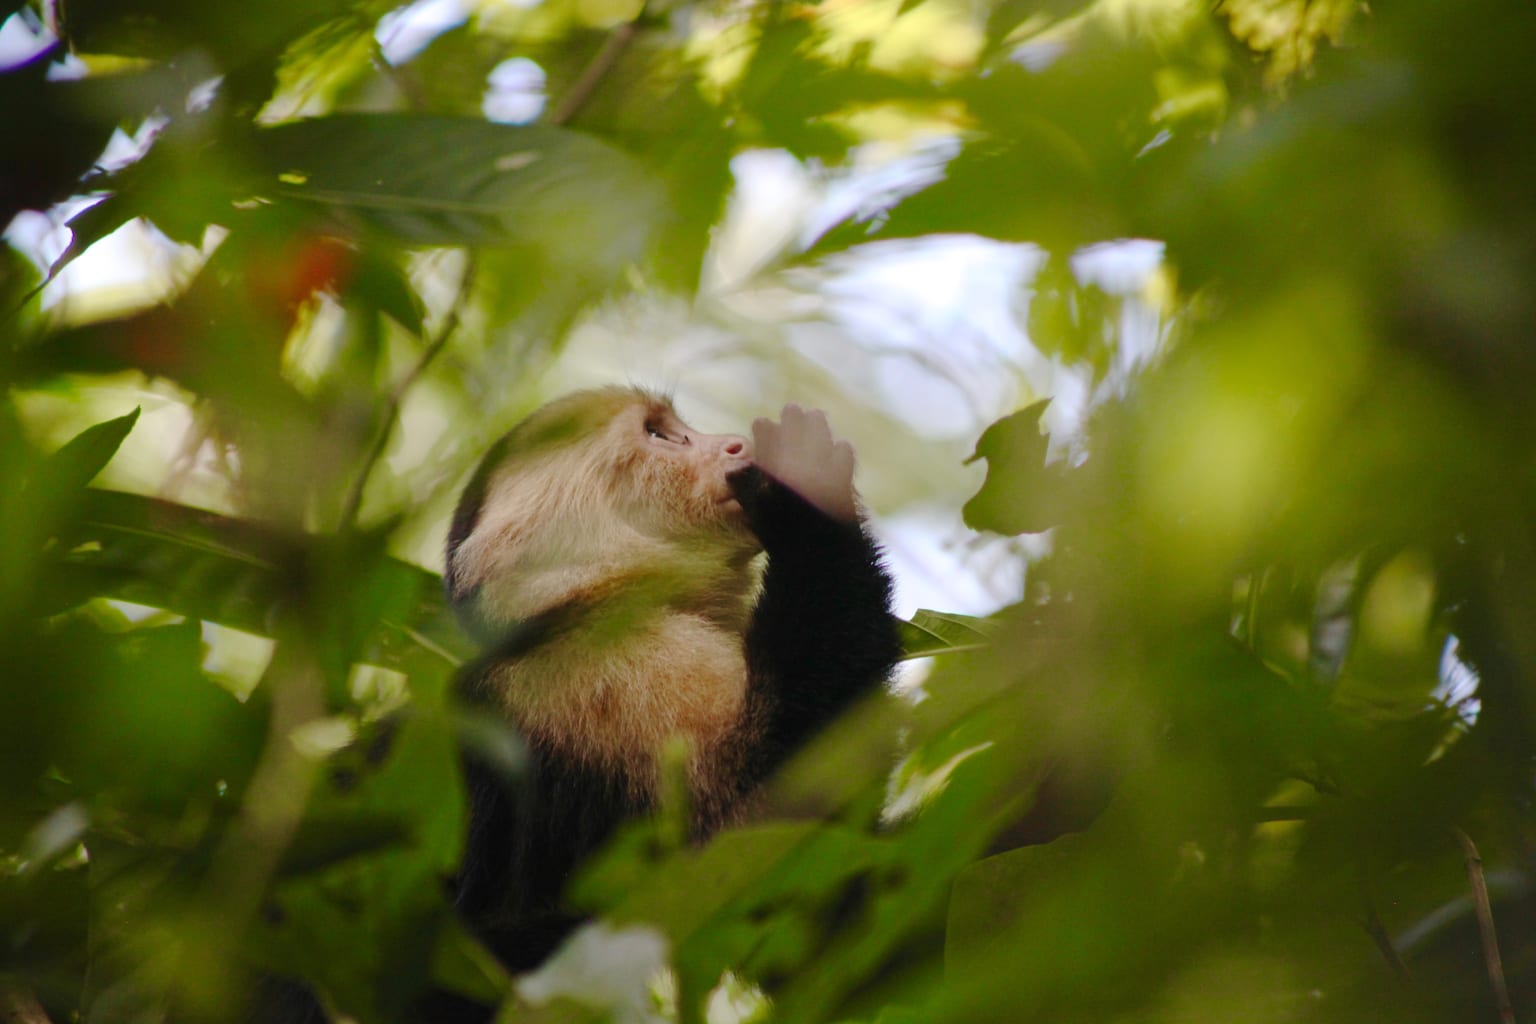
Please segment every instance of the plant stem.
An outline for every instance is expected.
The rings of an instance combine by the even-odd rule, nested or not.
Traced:
[[[1515,1018],[1506,982],[1481,858],[1477,848],[1468,834],[1458,827],[1453,827],[1453,831],[1462,848],[1469,880],[1480,933],[1485,963],[1497,1004],[1501,1024],[1515,1024]]]
[[[339,522],[339,529],[343,531],[355,524],[368,480],[374,468],[382,457],[399,418],[404,399],[410,390],[451,339],[461,322],[460,311],[469,298],[476,274],[475,255],[470,251],[456,295],[441,325],[416,362],[391,391],[384,419],[379,428],[348,493]]]

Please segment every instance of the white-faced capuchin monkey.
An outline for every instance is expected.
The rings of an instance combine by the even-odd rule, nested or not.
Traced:
[[[445,581],[449,599],[488,653],[462,681],[465,698],[504,717],[528,743],[532,765],[509,783],[470,760],[471,825],[456,901],[479,935],[514,972],[538,965],[579,921],[561,905],[571,871],[623,822],[655,808],[663,749],[684,739],[695,838],[703,838],[738,815],[743,799],[797,748],[849,704],[886,681],[901,650],[890,609],[891,582],[861,521],[852,483],[853,450],[832,438],[824,414],[787,405],[779,422],[756,420],[752,437],[699,434],[680,419],[667,399],[641,390],[610,388],[571,394],[533,413],[492,448],[464,492],[450,526]],[[752,564],[765,551],[766,568]]]

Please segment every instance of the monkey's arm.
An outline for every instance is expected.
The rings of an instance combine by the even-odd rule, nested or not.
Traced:
[[[844,443],[833,443],[823,415],[788,407],[782,427],[764,420],[755,425],[758,464],[732,475],[731,486],[769,557],[762,590],[745,642],[753,688],[767,691],[769,747],[776,754],[788,753],[857,698],[886,681],[901,651],[890,607],[892,583],[879,561],[879,551],[858,520],[851,487],[853,451]]]

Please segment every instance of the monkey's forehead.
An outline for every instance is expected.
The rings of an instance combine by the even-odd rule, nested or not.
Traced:
[[[639,388],[615,386],[572,393],[545,405],[521,422],[498,446],[497,461],[513,456],[535,454],[568,446],[593,437],[602,432],[617,419],[627,414],[647,417],[660,415],[675,416],[671,403],[666,396]]]

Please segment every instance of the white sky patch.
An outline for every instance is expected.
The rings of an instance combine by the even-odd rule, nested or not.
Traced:
[[[67,248],[72,236],[62,217],[54,211],[23,210],[16,215],[3,234],[4,240],[35,265],[40,272],[45,273]]]
[[[30,8],[25,7],[0,23],[0,74],[31,61],[59,41],[50,27],[41,22]],[[83,78],[88,70],[84,62],[74,55],[65,53],[50,64],[46,72],[47,81],[56,81]]]
[[[71,197],[46,211],[21,211],[4,231],[3,238],[46,274],[68,247],[73,236],[66,223],[103,199],[101,195]],[[147,118],[131,136],[119,128],[114,131],[95,166],[106,171],[120,170],[142,158],[169,119],[157,116]],[[68,288],[52,281],[42,297],[42,308],[50,308]],[[131,281],[143,275],[143,267],[124,266],[121,281]],[[111,285],[117,283],[107,274],[104,283]]]
[[[55,36],[44,27],[29,8],[24,8],[0,23],[0,71],[7,71],[26,63],[45,51],[57,41]]]
[[[525,57],[516,57],[500,62],[488,75],[486,90],[482,100],[482,112],[488,121],[507,124],[527,124],[537,120],[542,113],[547,100],[545,71],[538,63]]]
[[[34,59],[58,42],[57,36],[47,25],[43,24],[30,8],[24,7],[0,23],[0,73],[12,70]],[[88,70],[84,62],[73,54],[63,53],[46,68],[47,81],[56,81],[83,78]]]
[[[821,289],[836,303],[843,322],[853,330],[868,329],[926,344],[966,335],[986,337],[1001,356],[1017,359],[1031,348],[1017,318],[1018,294],[1044,263],[1044,254],[1036,246],[1001,242],[972,235],[939,235],[875,242],[858,247],[832,261],[834,277]]]
[[[130,623],[137,624],[161,617],[169,617],[168,621],[180,621],[182,617],[168,613],[165,609],[117,599],[106,599],[107,606],[122,615]]]
[[[664,1024],[665,1018],[652,1006],[651,980],[667,969],[669,948],[666,938],[653,928],[634,926],[617,929],[599,921],[579,928],[541,968],[516,982],[519,996],[538,1007],[562,996],[608,1013],[617,1024]]]
[[[1096,285],[1107,293],[1122,296],[1136,294],[1144,288],[1148,279],[1158,270],[1164,260],[1165,246],[1161,241],[1131,238],[1104,242],[1087,246],[1074,253],[1070,260],[1074,274],[1082,284]]]
[[[831,261],[818,291],[827,300],[826,319],[867,349],[885,356],[877,374],[880,402],[927,436],[967,437],[1020,402],[1050,392],[1055,366],[1031,345],[1020,323],[1020,297],[1045,258],[1039,248],[964,235],[871,242]],[[1034,394],[1020,395],[1021,376]]]
[[[986,615],[1022,599],[1025,568],[1023,554],[1031,542],[991,535],[979,536],[958,524],[954,509],[932,506],[906,510],[897,515],[883,516],[873,525],[895,582],[894,612],[907,619],[921,608],[973,615]]]
[[[1161,241],[1131,238],[1108,241],[1084,247],[1072,255],[1070,262],[1074,275],[1082,284],[1096,286],[1106,293],[1122,299],[1113,367],[1102,391],[1093,397],[1099,399],[1123,392],[1130,379],[1157,356],[1163,340],[1162,312],[1142,298],[1152,279],[1162,266],[1166,247]]]
[[[1069,48],[1066,42],[1059,40],[1037,40],[1024,42],[1013,50],[1009,59],[1031,72],[1038,73],[1045,71],[1066,53]]]
[[[385,60],[396,66],[405,64],[425,50],[437,37],[467,21],[469,13],[463,0],[419,0],[390,12],[380,19],[374,34]]]
[[[750,150],[734,156],[730,162],[734,183],[723,221],[712,242],[702,273],[701,292],[724,292],[747,285],[755,274],[786,250],[799,237],[802,225],[821,201],[817,187],[806,167],[791,154],[784,150]]]
[[[1455,635],[1448,637],[1442,653],[1439,665],[1439,682],[1434,695],[1445,704],[1456,709],[1463,721],[1470,727],[1475,722],[1480,712],[1480,699],[1477,695],[1480,679],[1475,669],[1461,658],[1459,640]]]
[[[807,221],[800,240],[805,247],[843,221],[861,222],[878,219],[901,199],[944,179],[946,166],[961,151],[961,142],[957,136],[941,136],[923,141],[910,151],[893,158],[878,143],[859,147],[851,155],[852,170],[831,176],[823,191],[819,207]]]
[[[114,131],[101,155],[96,162],[96,167],[104,171],[115,172],[138,161],[148,152],[157,136],[169,122],[169,118],[157,115],[145,119],[131,136],[120,128]]]
[[[88,249],[62,270],[44,289],[40,301],[43,309],[62,307],[87,295],[100,296],[105,305],[141,308],[155,299],[173,292],[190,258],[199,258],[192,247],[178,245],[146,221],[133,219]]]

